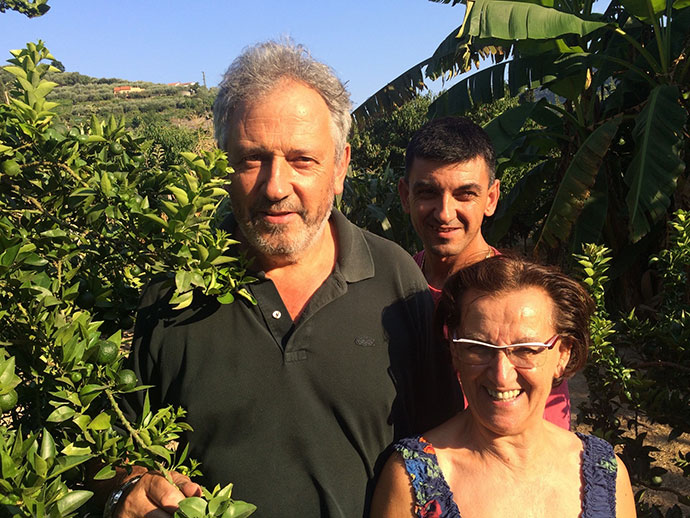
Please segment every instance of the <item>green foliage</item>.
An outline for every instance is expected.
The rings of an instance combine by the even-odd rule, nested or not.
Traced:
[[[366,172],[350,170],[345,182],[344,191],[338,207],[348,219],[357,225],[372,232],[392,240],[404,247],[411,253],[419,249],[420,243],[402,207],[397,189],[398,182],[402,175],[402,171],[396,171],[390,167],[386,167],[383,171],[376,174]]]
[[[133,372],[122,369],[126,342],[121,331],[131,329],[140,288],[157,276],[172,286],[175,308],[188,306],[199,292],[229,303],[238,295],[252,299],[244,286],[252,280],[244,275],[244,264],[228,252],[234,241],[225,233],[215,229],[216,211],[225,199],[229,170],[225,155],[217,150],[198,155],[183,152],[181,164],[162,169],[147,166],[141,139],[133,137],[113,116],[106,123],[93,116],[88,127],[68,130],[56,124],[56,103],[45,99],[56,84],[45,79],[54,59],[41,42],[13,52],[5,71],[15,77],[9,104],[0,104],[0,320],[0,405],[4,414],[0,430],[0,513],[16,516],[69,516],[86,511],[91,494],[84,485],[86,463],[102,465],[95,479],[111,479],[115,468],[135,464],[160,471],[175,470],[192,475],[198,473],[197,464],[170,446],[190,427],[181,420],[185,411],[171,408],[151,409],[147,397],[144,411],[136,422],[129,422],[120,408],[124,394],[147,388],[138,386]],[[214,498],[215,516],[246,516],[249,506],[215,493],[206,493]]]
[[[411,137],[427,120],[427,111],[433,99],[431,95],[417,96],[387,114],[383,114],[366,119],[359,124],[354,124],[352,136],[350,140],[352,148],[352,166],[354,170],[362,172],[380,172],[390,165],[399,175],[404,170],[405,152],[408,143]]]
[[[199,135],[191,129],[171,125],[160,117],[153,117],[149,116],[137,127],[137,134],[150,142],[151,145],[145,154],[148,164],[155,167],[165,167],[182,163],[181,153],[188,150],[195,150],[199,144]]]
[[[3,13],[7,10],[13,10],[25,15],[30,18],[40,16],[46,13],[51,8],[47,4],[47,0],[0,0],[0,13]]]
[[[351,167],[345,182],[345,189],[338,207],[352,222],[372,232],[392,240],[412,252],[419,248],[419,241],[409,223],[407,216],[404,212],[398,195],[397,184],[404,173],[405,165],[405,151],[410,138],[427,120],[426,114],[432,99],[431,95],[415,97],[391,112],[389,116],[380,116],[371,118],[354,125],[351,139],[352,153]]]
[[[641,416],[648,421],[670,425],[671,431],[668,439],[671,443],[690,432],[690,294],[687,276],[690,272],[690,213],[678,210],[669,225],[668,247],[653,256],[650,262],[659,279],[658,294],[653,307],[645,306],[612,320],[606,307],[605,290],[610,253],[604,246],[586,245],[583,254],[576,257],[583,273],[583,278],[596,302],[597,310],[591,322],[592,344],[589,363],[585,370],[591,398],[581,409],[580,420],[592,425],[596,433],[623,447],[622,456],[634,482],[642,486],[663,487],[664,468],[656,465],[652,454],[656,449],[648,444],[645,432],[638,433]],[[679,441],[675,464],[682,469],[685,476],[690,476],[688,465],[690,451],[681,449],[684,443]],[[640,501],[637,505],[641,515],[656,515],[652,508]],[[634,431],[632,437],[624,434],[623,419],[628,421],[627,429]],[[680,501],[688,506],[690,500],[679,495]]]
[[[254,505],[244,502],[231,500],[231,492],[234,485],[230,484],[222,488],[218,485],[211,492],[203,488],[203,498],[195,497],[186,499],[180,503],[180,509],[175,513],[174,518],[245,518],[251,515],[257,509]]]
[[[102,119],[114,115],[119,117],[124,116],[127,127],[135,129],[144,123],[155,121],[167,125],[172,121],[179,121],[197,118],[210,119],[212,106],[215,95],[215,89],[210,90],[195,83],[182,86],[175,86],[139,81],[130,81],[114,78],[94,78],[74,72],[53,72],[45,78],[57,84],[48,96],[49,100],[60,103],[56,110],[60,119],[69,127],[88,126],[93,114]],[[0,95],[2,91],[2,84],[7,81],[6,74],[0,73]],[[131,87],[131,90],[115,92],[115,87]]]
[[[479,0],[467,3],[462,25],[442,41],[434,55],[408,70],[370,98],[354,112],[358,120],[387,110],[424,88],[424,78],[451,77],[478,67],[480,60],[493,62],[471,73],[440,95],[429,108],[430,117],[470,113],[489,102],[525,92],[525,103],[517,109],[503,111],[490,125],[501,125],[498,161],[516,167],[526,165],[499,206],[490,235],[493,242],[533,229],[529,237],[532,251],[560,263],[584,242],[604,242],[613,252],[615,270],[630,276],[615,282],[631,282],[660,243],[654,238],[675,208],[686,208],[687,200],[679,195],[679,187],[688,181],[684,158],[690,149],[687,129],[690,89],[690,39],[690,3],[645,0],[612,2],[604,14],[592,13],[592,2],[535,2],[531,0]],[[634,303],[634,288],[626,287],[618,292],[629,298],[621,304]],[[533,205],[535,190],[546,200]]]

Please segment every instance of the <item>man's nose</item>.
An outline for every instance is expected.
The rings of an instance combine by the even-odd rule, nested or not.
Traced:
[[[291,176],[289,164],[281,157],[273,157],[270,162],[265,164],[263,174],[265,176],[264,185],[264,193],[267,199],[277,201],[284,199],[290,194],[291,188]]]
[[[456,217],[455,205],[455,201],[453,197],[448,194],[444,194],[440,199],[436,211],[436,216],[439,222],[446,224],[452,222]]]

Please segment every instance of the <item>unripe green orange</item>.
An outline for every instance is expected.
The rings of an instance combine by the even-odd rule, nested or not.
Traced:
[[[13,389],[8,392],[8,393],[0,395],[0,410],[6,412],[15,408],[17,404],[18,400],[18,393]]]
[[[116,359],[118,355],[119,349],[118,345],[109,341],[103,340],[99,342],[97,354],[95,359],[98,364],[102,365],[106,365],[112,363]]]
[[[138,380],[136,375],[133,370],[127,369],[123,369],[118,373],[117,378],[117,382],[119,390],[130,390],[136,386]]]

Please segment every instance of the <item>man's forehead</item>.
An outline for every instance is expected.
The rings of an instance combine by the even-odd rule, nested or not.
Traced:
[[[448,163],[416,158],[411,167],[408,179],[409,185],[413,188],[426,186],[457,189],[462,188],[487,188],[489,184],[489,171],[483,158],[477,157],[466,162],[454,163]]]
[[[282,89],[275,88],[253,100],[243,101],[233,113],[228,122],[228,148],[261,148],[270,149],[276,146],[291,148],[309,148],[326,144],[332,145],[332,118],[327,106],[319,94],[311,88],[298,82],[281,82]]]

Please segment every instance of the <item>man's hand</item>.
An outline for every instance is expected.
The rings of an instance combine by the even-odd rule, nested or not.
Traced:
[[[142,517],[151,518],[169,518],[178,508],[178,502],[187,497],[202,495],[201,487],[186,476],[175,472],[169,472],[175,485],[170,484],[162,474],[154,472],[146,472],[119,503],[115,513],[116,518],[126,518]]]

